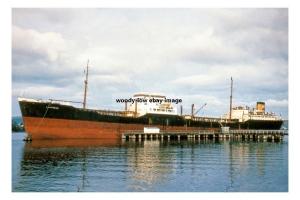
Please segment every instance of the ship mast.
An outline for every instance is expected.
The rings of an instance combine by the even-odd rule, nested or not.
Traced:
[[[85,85],[84,90],[84,96],[83,105],[83,109],[87,108],[86,107],[86,98],[87,94],[88,82],[88,75],[89,65],[89,61],[88,59],[87,63],[85,75],[86,75],[84,82]]]
[[[229,118],[231,121],[232,115],[232,96],[233,84],[233,80],[231,76],[231,85],[230,98],[230,109]]]

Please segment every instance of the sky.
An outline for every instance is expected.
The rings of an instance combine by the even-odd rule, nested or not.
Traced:
[[[184,113],[190,113],[192,102],[196,109],[207,103],[199,114],[203,116],[210,116],[219,117],[229,111],[230,77],[233,77],[233,106],[249,106],[254,107],[257,101],[265,101],[267,112],[274,112],[288,120],[288,9],[205,9],[201,8],[183,9],[130,9],[126,8],[98,9],[45,9],[13,8],[12,13],[12,116],[20,115],[17,99],[18,96],[45,99],[62,99],[78,101],[83,101],[84,83],[84,70],[88,59],[90,64],[87,106],[93,108],[119,110],[124,109],[124,105],[116,103],[115,98],[130,98],[134,93],[143,92],[153,92],[163,94],[171,98],[182,98]]]

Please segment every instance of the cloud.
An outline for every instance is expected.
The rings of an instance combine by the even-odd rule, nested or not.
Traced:
[[[98,75],[92,76],[92,79],[95,81],[97,81],[97,84],[116,84],[121,85],[125,84],[127,85],[131,84],[131,79],[130,81],[129,77],[125,76],[121,74],[119,75]]]
[[[23,29],[19,27],[13,25],[12,29],[12,33],[13,33],[12,37],[13,39],[12,43],[12,47],[15,51],[23,53],[29,54],[28,56],[32,55],[36,55],[40,56],[44,59],[48,59],[48,60],[53,62],[57,60],[61,53],[65,50],[66,46],[66,44],[61,34],[53,32],[49,32],[41,33],[37,31],[29,29]]]
[[[30,82],[39,84],[64,86],[71,83],[80,78],[83,79],[83,74],[82,72],[84,67],[74,61],[72,52],[70,53],[74,46],[72,42],[66,40],[60,33],[54,32],[40,32],[36,30],[23,28],[13,25],[12,30],[12,57],[13,73],[12,75],[13,81],[27,83],[25,82]]]
[[[83,70],[89,58],[90,61],[89,105],[98,106],[115,107],[114,98],[118,96],[127,97],[138,91],[160,92],[168,95],[183,96],[188,104],[199,102],[197,95],[201,95],[208,104],[216,106],[207,112],[218,116],[227,110],[228,95],[230,90],[230,76],[234,79],[234,101],[249,104],[261,99],[272,99],[276,101],[287,99],[288,91],[288,9],[282,9],[13,9],[13,26],[12,67],[13,91],[23,90],[27,88],[40,88],[48,92],[47,87],[62,88],[68,92],[62,93],[55,91],[66,98],[76,97],[81,98],[83,89]],[[287,106],[282,106],[280,112],[287,112]]]
[[[217,88],[219,87],[225,89],[222,86],[228,87],[230,84],[229,80],[232,76],[235,84],[234,87],[237,88],[243,88],[243,90],[251,90],[256,89],[257,91],[262,90],[278,91],[287,89],[288,81],[288,76],[286,63],[276,60],[264,60],[260,61],[258,60],[248,64],[215,65],[209,66],[205,65],[203,66],[199,66],[199,73],[195,75],[189,75],[178,77],[170,82],[180,87],[196,87],[204,89],[208,87],[211,88]]]
[[[13,96],[25,96],[37,98],[50,98],[49,95],[50,94],[54,94],[54,96],[58,96],[62,95],[66,92],[65,89],[66,88],[60,88],[51,86],[37,85],[31,85],[33,86],[28,86],[24,89],[16,88],[18,89],[13,90]]]
[[[212,85],[215,85],[221,81],[223,82],[224,81],[219,79],[220,75],[218,74],[211,76],[206,75],[202,74],[204,75],[193,75],[184,77],[180,77],[170,82],[173,84],[179,85],[185,87],[185,86],[190,87],[204,87]]]
[[[267,99],[265,102],[268,106],[273,107],[288,107],[288,100],[286,99],[281,100],[271,99]]]

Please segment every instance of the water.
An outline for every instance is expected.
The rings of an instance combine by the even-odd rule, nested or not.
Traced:
[[[278,143],[264,142],[242,142],[224,141],[220,142],[206,141],[197,141],[165,142],[155,141],[133,142],[82,140],[36,141],[29,143],[22,142],[25,133],[12,133],[12,192],[25,191],[86,192],[145,192],[186,192],[222,192],[226,191],[235,192],[288,192],[288,139],[286,135],[283,141]]]

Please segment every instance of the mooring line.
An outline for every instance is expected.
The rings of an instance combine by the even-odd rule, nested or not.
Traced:
[[[47,113],[49,108],[49,106],[52,102],[52,101],[46,106],[46,110],[43,116],[35,130],[35,131],[39,128]]]

